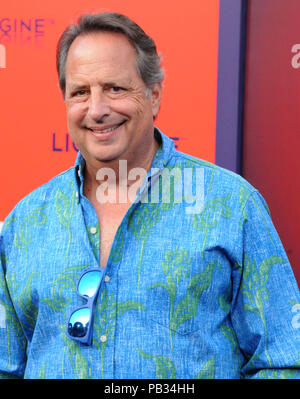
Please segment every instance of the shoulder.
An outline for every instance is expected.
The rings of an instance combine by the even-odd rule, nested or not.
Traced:
[[[184,174],[184,168],[191,169],[200,169],[202,174],[203,174],[205,190],[215,195],[226,191],[237,192],[241,191],[244,195],[245,193],[249,196],[257,191],[248,181],[238,174],[207,161],[185,153],[176,150],[173,141],[156,128],[156,134],[160,135],[162,141],[161,154],[164,166],[170,170],[174,168],[180,168]]]
[[[202,172],[206,194],[210,193],[214,196],[218,196],[227,193],[231,193],[232,196],[245,197],[244,199],[256,194],[260,195],[257,189],[244,178],[240,175],[231,171],[204,160],[178,151],[174,151],[170,160],[173,167],[200,169]]]
[[[46,209],[47,207],[51,208],[53,205],[58,192],[63,191],[73,191],[75,190],[74,186],[75,182],[74,175],[75,177],[75,168],[74,166],[69,169],[61,173],[54,177],[46,183],[40,186],[28,194],[22,199],[20,200],[7,217],[3,226],[3,230],[5,230],[6,225],[10,224],[12,220],[14,221],[20,217],[29,216],[31,212],[37,209]]]

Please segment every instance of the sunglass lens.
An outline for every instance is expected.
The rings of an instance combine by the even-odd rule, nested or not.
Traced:
[[[79,309],[72,314],[69,321],[68,328],[68,332],[71,336],[76,337],[83,337],[87,334],[89,322],[90,320],[90,309],[88,308],[81,308],[83,309]]]
[[[90,271],[83,275],[79,283],[78,287],[78,291],[82,296],[93,297],[95,294],[97,290],[99,283],[101,279],[102,272],[100,270],[98,271]]]

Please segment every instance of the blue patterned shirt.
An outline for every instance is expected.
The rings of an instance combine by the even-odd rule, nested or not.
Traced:
[[[155,133],[162,141],[144,183],[117,230],[110,253],[103,287],[96,304],[92,345],[88,347],[67,337],[67,321],[72,311],[86,303],[76,292],[76,283],[83,270],[100,266],[100,234],[97,215],[92,205],[82,193],[84,160],[79,152],[75,166],[57,176],[25,197],[7,217],[1,233],[0,306],[0,375],[4,378],[18,377],[25,378],[73,379],[84,378],[104,379],[181,378],[298,378],[300,374],[300,302],[299,289],[281,243],[271,221],[268,209],[261,195],[240,176],[198,159],[175,150],[173,142],[156,129]],[[177,189],[180,175],[174,173],[172,184],[162,184],[163,173],[167,171],[171,174],[175,169],[184,173],[188,169],[190,179],[197,183],[201,199],[198,212],[193,212],[191,199],[195,193]],[[166,186],[173,187],[168,201],[162,198],[163,191]],[[147,199],[156,186],[160,187],[155,201]]]

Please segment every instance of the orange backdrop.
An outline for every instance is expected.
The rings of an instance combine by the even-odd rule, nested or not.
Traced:
[[[1,188],[0,213],[0,222],[4,219],[17,202],[28,193],[57,174],[73,165],[76,156],[76,152],[68,135],[66,124],[64,103],[58,85],[55,63],[56,44],[59,36],[68,24],[74,22],[81,13],[100,11],[113,11],[123,13],[135,20],[154,39],[163,58],[163,64],[166,74],[161,110],[155,124],[166,134],[174,139],[179,150],[215,162],[215,139],[219,0],[162,1],[158,0],[81,0],[63,1],[11,0],[1,5],[0,34],[1,130],[0,158],[2,166],[0,170]]]

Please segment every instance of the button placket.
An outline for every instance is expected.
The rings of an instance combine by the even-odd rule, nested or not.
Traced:
[[[91,227],[90,229],[90,233],[94,235],[95,234],[97,233],[97,228],[95,227]]]

